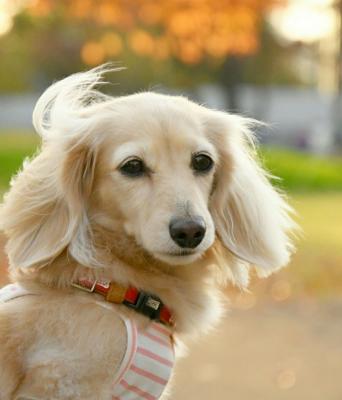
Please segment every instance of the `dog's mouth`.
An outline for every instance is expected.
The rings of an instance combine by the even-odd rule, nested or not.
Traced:
[[[182,250],[171,252],[160,253],[156,254],[156,257],[165,262],[172,265],[187,264],[188,264],[196,260],[200,254],[201,253],[191,250],[183,250],[182,248]]]

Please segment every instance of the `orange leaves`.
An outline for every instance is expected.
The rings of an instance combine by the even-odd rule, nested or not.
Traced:
[[[88,17],[91,13],[93,9],[93,1],[91,0],[73,0],[70,4],[69,8],[68,13],[71,17],[73,17],[81,19]],[[41,3],[42,1],[43,0],[38,1]]]
[[[97,65],[102,63],[104,61],[105,55],[105,51],[102,45],[101,44],[94,41],[89,41],[84,44],[81,50],[81,57],[85,64],[93,66],[93,65]]]
[[[142,2],[140,9],[138,11],[139,20],[148,26],[151,25],[159,24],[161,21],[163,17],[163,11],[158,2],[159,1],[144,1],[146,2]]]
[[[94,17],[100,25],[108,26],[112,25],[116,26],[115,25],[119,23],[121,18],[121,14],[120,9],[110,2],[106,1],[107,2],[102,2],[97,5],[94,10]]]
[[[206,53],[210,56],[215,58],[219,58],[223,57],[227,54],[228,54],[231,49],[232,41],[227,37],[223,37],[220,35],[216,35],[214,34],[207,38],[206,42],[205,43],[205,47]]]
[[[160,37],[156,39],[155,40],[155,47],[153,57],[158,60],[164,60],[170,57],[171,51],[169,40],[164,36],[165,37]]]
[[[37,0],[33,0],[29,2],[28,1],[27,7],[30,13],[34,16],[39,17],[43,17],[48,15],[53,10],[53,6],[49,0],[43,0],[45,1]]]
[[[63,7],[66,17],[94,22],[99,31],[102,27],[113,28],[113,33],[107,33],[96,42],[88,42],[83,46],[81,54],[84,62],[92,65],[95,61],[108,56],[117,56],[122,52],[125,46],[130,50],[140,56],[162,60],[173,57],[187,64],[197,64],[207,58],[212,59],[224,59],[228,54],[246,55],[255,52],[258,46],[258,28],[263,13],[270,7],[283,2],[284,0],[160,0],[75,0],[71,1],[41,0],[36,0],[35,6],[31,6],[31,12],[42,13],[49,11],[54,12],[53,7]]]
[[[208,8],[209,2],[202,2],[203,8],[198,7],[194,10],[188,7],[187,9],[174,12],[167,20],[166,29],[168,35],[175,38],[179,45],[177,55],[180,59],[186,63],[199,63],[204,57],[215,58],[223,58],[229,54],[234,54],[243,55],[253,53],[257,47],[258,23],[260,16],[244,4],[234,6],[230,5],[219,11],[214,7]]]
[[[108,32],[103,35],[99,41],[89,41],[84,44],[81,49],[81,57],[84,63],[91,66],[100,64],[100,63],[104,62],[107,57],[114,57],[119,55],[123,49],[123,43],[121,37],[117,34],[113,32]]]
[[[198,19],[198,15],[194,14],[187,10],[186,11],[178,11],[171,15],[166,22],[166,28],[169,33],[174,35],[179,38],[186,37],[195,34],[199,30],[201,26],[201,22],[199,18]]]
[[[203,57],[203,53],[202,48],[194,43],[193,41],[189,40],[184,40],[179,42],[179,46],[177,54],[178,58],[182,61],[187,64],[196,64],[200,62],[201,61]]]
[[[122,52],[123,48],[123,42],[120,36],[117,34],[113,32],[109,32],[105,34],[104,34],[101,39],[101,43],[105,51],[108,56],[117,56]]]
[[[143,30],[135,30],[130,34],[129,39],[129,43],[131,48],[136,54],[146,56],[150,56],[153,54],[154,50],[154,40],[152,36],[147,32]]]

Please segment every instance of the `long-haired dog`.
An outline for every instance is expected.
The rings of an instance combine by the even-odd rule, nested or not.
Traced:
[[[114,99],[95,90],[107,68],[103,67],[69,77],[49,87],[38,101],[33,114],[34,127],[42,138],[41,150],[33,159],[26,162],[12,182],[1,209],[0,224],[7,237],[7,249],[13,285],[6,289],[14,294],[0,304],[0,400],[25,399],[157,399],[163,394],[170,374],[157,366],[146,365],[151,361],[170,368],[174,344],[215,326],[222,312],[221,286],[229,281],[241,287],[246,287],[251,266],[263,277],[287,264],[293,249],[289,236],[294,227],[290,208],[284,199],[272,186],[256,159],[251,128],[254,122],[245,118],[206,108],[181,97],[145,92]],[[142,366],[125,359],[132,348],[132,359],[140,355]],[[147,350],[141,349],[143,339],[151,341]],[[143,382],[140,388],[133,379]],[[128,367],[122,371],[123,362]]]

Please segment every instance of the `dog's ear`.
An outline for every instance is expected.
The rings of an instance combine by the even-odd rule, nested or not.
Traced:
[[[66,249],[78,261],[89,266],[97,266],[90,238],[91,232],[87,214],[87,201],[93,186],[97,152],[100,147],[101,135],[95,135],[94,131],[102,122],[102,117],[98,110],[100,102],[103,106],[112,99],[94,89],[97,85],[103,83],[102,76],[107,71],[113,70],[109,64],[83,73],[72,75],[50,86],[38,100],[33,113],[33,125],[43,140],[42,152],[31,161],[24,163],[23,169],[15,178],[0,210],[0,229],[4,231],[8,238],[7,250],[11,267],[25,269],[32,267],[40,267],[48,264]]]
[[[215,185],[211,200],[211,210],[215,223],[217,234],[225,246],[240,259],[245,261],[257,267],[260,274],[265,275],[287,264],[294,247],[289,236],[295,225],[291,218],[291,208],[280,193],[272,186],[266,173],[257,162],[257,156],[254,148],[252,132],[250,128],[254,121],[224,113],[212,111],[206,122],[210,137],[219,152],[220,158],[217,170]]]
[[[70,211],[70,215],[74,215],[78,220],[76,227],[68,248],[70,254],[80,263],[92,267],[102,266],[97,258],[90,224],[87,211],[89,199],[94,186],[96,167],[98,155],[98,148],[93,145],[80,142],[72,147],[69,151],[63,166],[61,180],[66,202]]]
[[[60,151],[52,147],[44,149],[41,154],[30,163],[26,164],[23,169],[12,182],[12,188],[6,196],[1,210],[2,228],[8,237],[7,249],[11,267],[15,268],[26,269],[30,267],[41,267],[47,265],[67,247],[76,260],[81,247],[85,250],[82,254],[83,258],[89,255],[87,236],[89,227],[86,215],[86,203],[93,184],[96,159],[96,154],[84,145],[75,145],[68,151],[64,149]]]

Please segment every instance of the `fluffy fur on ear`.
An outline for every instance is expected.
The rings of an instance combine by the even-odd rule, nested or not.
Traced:
[[[23,168],[12,181],[10,191],[6,194],[0,210],[0,227],[8,237],[7,249],[11,268],[26,269],[30,267],[40,267],[49,263],[65,249],[77,260],[88,266],[98,266],[90,238],[91,234],[86,208],[86,203],[93,183],[98,149],[102,137],[90,134],[104,121],[96,110],[99,106],[104,107],[112,98],[95,91],[94,86],[100,83],[102,74],[110,69],[106,66],[83,73],[74,75],[56,83],[46,90],[38,101],[33,114],[33,123],[37,131],[42,137],[42,148],[40,154],[32,160],[25,162]]]
[[[220,112],[212,111],[206,123],[211,133],[211,138],[220,152],[220,159],[216,179],[216,187],[212,196],[211,209],[218,235],[224,245],[241,260],[245,261],[257,267],[260,275],[266,275],[284,266],[289,262],[290,256],[294,249],[290,235],[296,226],[291,217],[292,210],[284,198],[271,184],[268,175],[258,163],[254,145],[254,140],[251,128],[257,122],[248,119]]]

